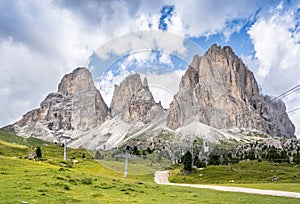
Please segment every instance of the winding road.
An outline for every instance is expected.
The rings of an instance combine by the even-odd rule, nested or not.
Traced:
[[[268,195],[275,196],[279,196],[296,198],[300,198],[300,193],[283,191],[271,190],[266,190],[249,188],[235,187],[218,186],[212,185],[189,184],[174,183],[170,183],[168,179],[168,177],[170,173],[169,171],[156,171],[154,177],[154,181],[158,184],[164,185],[181,186],[196,188],[202,188],[216,190],[221,191],[234,192],[238,192],[254,194]]]

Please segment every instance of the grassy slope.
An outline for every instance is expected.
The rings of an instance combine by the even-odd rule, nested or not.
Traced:
[[[0,203],[19,203],[22,201],[27,201],[31,203],[259,203],[295,203],[300,201],[296,199],[238,193],[230,193],[201,189],[195,189],[183,187],[166,186],[162,186],[154,184],[152,175],[134,176],[124,179],[120,174],[107,169],[91,158],[82,161],[81,157],[83,152],[88,157],[88,153],[84,150],[69,150],[68,155],[75,157],[80,162],[71,168],[61,167],[61,159],[63,156],[62,148],[52,145],[46,146],[42,146],[42,151],[43,155],[47,160],[40,162],[17,158],[34,151],[34,147],[26,147],[10,143],[12,142],[19,143],[14,141],[6,142],[7,138],[1,138],[0,147]],[[2,136],[6,134],[1,132]]]
[[[244,162],[227,166],[210,166],[204,169],[194,173],[190,175],[180,175],[178,169],[173,171],[173,174],[170,178],[170,182],[181,183],[214,184],[230,186],[235,186],[255,188],[264,189],[289,191],[300,192],[300,166],[294,166],[287,164],[276,164],[268,162],[262,162],[252,161],[250,162]],[[270,177],[275,177],[280,179],[277,181],[271,181]],[[228,182],[234,179],[234,183],[230,183]]]

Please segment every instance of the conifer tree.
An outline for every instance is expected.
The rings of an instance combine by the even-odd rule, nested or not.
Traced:
[[[189,152],[191,151],[187,151],[184,156],[183,155],[182,161],[184,165],[184,170],[188,171],[192,171],[192,154]]]
[[[41,149],[40,147],[37,147],[36,151],[36,155],[38,158],[42,158],[42,154]]]

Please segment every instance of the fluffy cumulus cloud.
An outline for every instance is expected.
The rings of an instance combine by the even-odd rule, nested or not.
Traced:
[[[164,52],[169,54],[184,55],[186,51],[186,48],[184,44],[185,38],[182,36],[172,33],[164,32],[157,30],[144,30],[142,31],[138,31],[129,33],[125,35],[119,36],[113,39],[106,43],[96,50],[96,54],[103,59],[108,59],[111,55],[122,56],[126,55],[132,52],[137,52],[145,50],[154,50]]]
[[[269,16],[261,16],[251,28],[248,32],[253,42],[255,52],[255,57],[259,63],[259,68],[257,71],[257,75],[262,79],[266,86],[277,94],[291,87],[300,81],[298,76],[300,76],[300,63],[298,59],[300,55],[300,34],[299,29],[300,19],[297,13],[299,8],[295,8],[293,7],[283,11],[281,4],[276,8],[271,10]]]
[[[259,8],[262,2],[254,0],[255,1],[249,1],[245,0],[237,1],[232,0],[226,1],[213,0],[209,1],[203,1],[193,0],[187,1],[183,0],[179,0],[174,3],[175,7],[175,11],[171,18],[171,22],[169,26],[169,31],[183,34],[186,36],[192,37],[209,36],[220,32],[224,34],[227,39],[231,34],[240,30],[241,28],[241,24],[243,19],[250,19],[254,17],[256,12]],[[172,4],[173,0],[168,2]]]
[[[290,5],[285,5],[281,3],[276,6],[277,7],[272,8],[264,15],[259,16],[256,22],[252,26],[248,32],[253,43],[255,51],[255,57],[252,61],[257,69],[254,70],[263,87],[265,92],[276,96],[293,87],[300,83],[300,63],[299,59],[300,53],[300,4]],[[282,99],[286,102],[288,110],[292,110],[299,107],[300,90],[299,90]],[[295,124],[300,124],[300,111],[289,114]],[[300,130],[298,126],[297,131],[297,135],[300,135]]]

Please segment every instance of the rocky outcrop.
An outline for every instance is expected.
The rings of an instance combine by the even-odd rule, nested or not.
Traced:
[[[285,112],[285,106],[283,102],[279,101],[273,101],[261,95],[256,81],[253,74],[244,64],[240,58],[235,55],[230,47],[226,46],[222,48],[214,44],[202,57],[196,55],[181,80],[178,93],[174,96],[174,100],[170,105],[169,114],[167,118],[167,126],[173,130],[192,121],[196,120],[210,126],[222,129],[234,128],[235,127],[256,130],[272,135],[290,137],[294,137],[295,128]]]
[[[111,107],[112,116],[120,115],[123,120],[127,122],[134,121],[142,121],[143,123],[147,123],[151,121],[155,116],[155,115],[160,112],[164,110],[160,103],[156,103],[149,89],[146,77],[142,84],[141,79],[140,74],[134,74],[125,78],[125,79],[119,86],[115,84],[115,87]]]
[[[260,114],[268,124],[270,129],[276,131],[272,131],[274,132],[280,133],[276,135],[279,136],[290,136],[294,135],[295,131],[295,127],[293,123],[290,120],[286,112],[286,107],[283,101],[281,100],[273,100],[272,97],[268,96],[264,96],[264,102],[265,106],[261,107],[260,112]]]
[[[40,131],[40,127],[44,127],[46,132],[66,131],[73,130],[86,131],[96,127],[103,123],[108,113],[108,108],[103,99],[99,91],[95,87],[90,72],[85,68],[77,68],[71,73],[64,76],[58,87],[58,91],[54,93],[50,93],[41,103],[39,108],[26,113],[21,120],[14,124],[15,129],[18,131],[24,131],[29,135],[36,136],[36,131]],[[37,130],[36,123],[39,123],[39,130]]]

